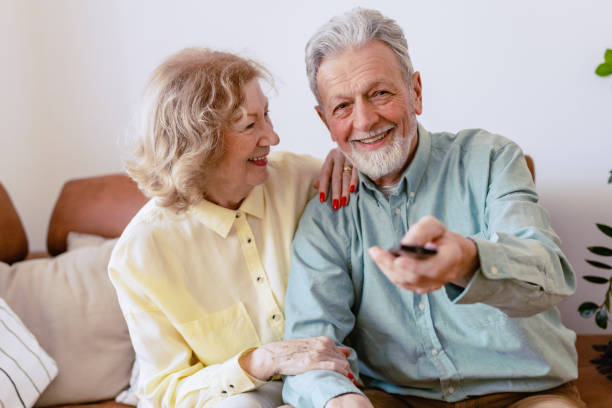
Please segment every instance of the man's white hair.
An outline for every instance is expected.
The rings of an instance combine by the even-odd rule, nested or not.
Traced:
[[[310,87],[320,107],[322,106],[317,84],[317,73],[324,58],[337,55],[349,49],[358,49],[370,41],[375,40],[381,41],[388,45],[397,57],[407,83],[409,84],[413,73],[413,69],[408,50],[408,45],[402,30],[394,20],[386,17],[376,10],[360,8],[356,8],[341,15],[334,17],[322,26],[311,38],[307,43],[305,52],[306,69]]]

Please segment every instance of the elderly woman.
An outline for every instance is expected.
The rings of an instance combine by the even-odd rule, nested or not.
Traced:
[[[300,216],[313,191],[322,163],[310,157],[287,153],[270,156],[270,147],[280,142],[269,117],[267,100],[260,88],[259,80],[266,77],[265,70],[256,63],[231,54],[201,49],[187,49],[169,58],[155,71],[145,94],[143,125],[135,153],[126,163],[127,171],[151,199],[128,225],[115,248],[109,264],[109,272],[127,322],[140,369],[137,391],[142,406],[161,407],[275,407],[282,404],[280,374],[291,375],[314,369],[331,369],[352,378],[346,357],[348,350],[323,337],[283,341],[285,291],[289,270],[290,244]],[[350,183],[356,184],[356,171],[352,179],[341,153],[332,151],[321,174],[321,202],[325,199],[329,176],[333,173],[334,193],[339,193],[341,183],[345,194],[341,204],[346,202]],[[340,201],[336,197],[332,205],[337,208]]]

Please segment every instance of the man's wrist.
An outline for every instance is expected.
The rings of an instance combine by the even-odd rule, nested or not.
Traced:
[[[349,392],[344,394],[339,395],[331,399],[326,403],[325,408],[343,408],[347,407],[364,408],[374,408],[368,398],[361,394],[357,393],[353,393]]]
[[[461,269],[463,272],[453,283],[465,288],[469,283],[478,269],[480,264],[478,253],[478,248],[476,242],[472,239],[468,237],[463,237],[462,243],[463,263]]]

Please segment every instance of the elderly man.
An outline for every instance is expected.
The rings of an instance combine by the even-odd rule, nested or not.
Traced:
[[[320,370],[286,378],[283,399],[297,407],[553,407],[584,407],[572,380],[577,377],[575,334],[563,326],[555,305],[574,291],[576,277],[559,247],[559,240],[541,206],[521,150],[511,140],[480,130],[467,130],[456,133],[430,133],[415,120],[422,111],[422,83],[419,73],[413,71],[402,30],[394,21],[373,10],[357,9],[328,21],[309,41],[306,51],[307,74],[317,102],[316,111],[337,144],[360,171],[359,192],[346,207],[310,205],[306,209],[294,239],[292,265],[286,301],[286,338],[325,336],[351,347],[351,365],[356,381],[331,371]],[[401,244],[421,252],[388,250]]]

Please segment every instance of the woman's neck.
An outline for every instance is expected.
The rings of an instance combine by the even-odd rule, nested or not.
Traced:
[[[252,190],[252,186],[240,188],[230,188],[226,186],[212,186],[212,188],[207,189],[204,194],[204,198],[222,207],[234,210],[238,209],[244,200]]]

